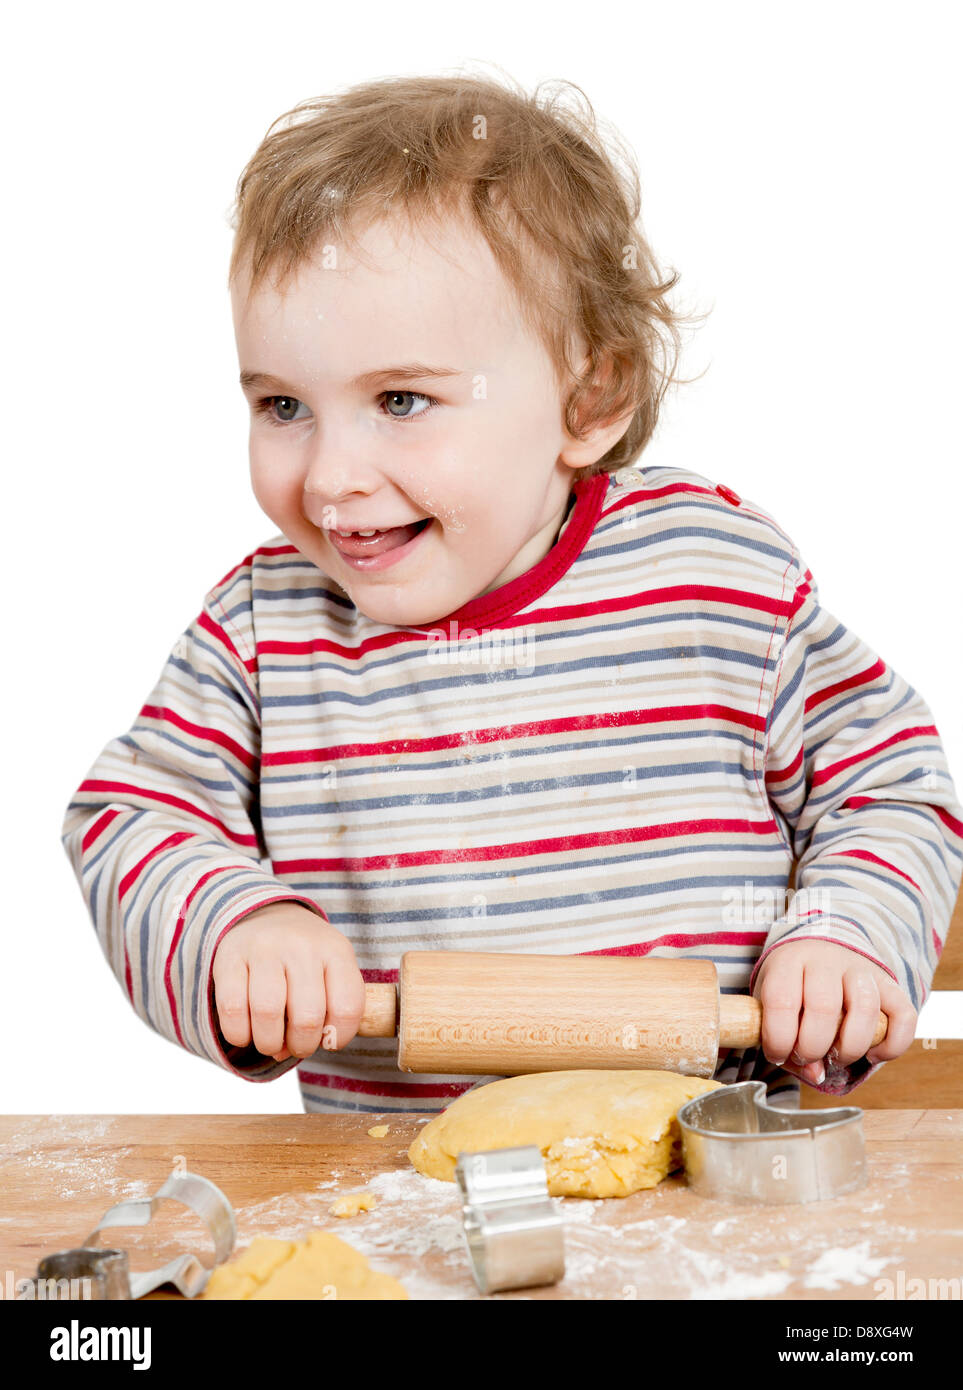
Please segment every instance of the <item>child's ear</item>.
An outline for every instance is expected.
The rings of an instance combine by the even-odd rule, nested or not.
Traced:
[[[617,402],[604,418],[596,419],[595,414],[600,402],[608,393],[613,375],[613,362],[608,358],[597,365],[591,381],[570,395],[578,436],[570,432],[567,424],[563,423],[564,442],[558,461],[577,471],[597,462],[618,442],[627,431],[638,405],[634,401],[628,405]],[[578,369],[583,373],[592,367],[591,357],[585,356]]]

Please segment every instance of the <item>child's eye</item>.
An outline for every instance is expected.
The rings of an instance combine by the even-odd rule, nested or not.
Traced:
[[[402,420],[413,418],[423,415],[432,409],[438,403],[435,399],[424,394],[400,390],[383,392],[383,396],[390,418]],[[395,415],[391,408],[393,402],[397,402],[406,398],[412,400],[417,399],[428,403],[424,408],[414,413],[408,412],[404,414]]]
[[[264,417],[273,425],[279,425],[291,423],[297,418],[297,410],[304,404],[296,398],[285,396],[271,396],[257,401],[254,406],[256,413]],[[279,413],[275,414],[276,409]]]
[[[388,409],[387,413],[390,418],[401,421],[424,415],[438,404],[436,399],[425,394],[399,390],[382,392],[382,396]],[[285,425],[307,417],[298,413],[299,409],[304,409],[308,413],[304,403],[294,397],[282,396],[272,396],[256,401],[254,407],[257,414],[265,418],[273,425]],[[392,407],[405,400],[426,402],[422,409],[412,412],[409,408],[406,412],[395,414]]]

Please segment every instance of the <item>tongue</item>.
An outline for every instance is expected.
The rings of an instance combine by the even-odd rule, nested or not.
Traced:
[[[342,553],[355,558],[378,555],[392,549],[400,547],[412,539],[425,526],[423,522],[394,528],[371,537],[364,537],[357,535],[338,538],[338,547]]]

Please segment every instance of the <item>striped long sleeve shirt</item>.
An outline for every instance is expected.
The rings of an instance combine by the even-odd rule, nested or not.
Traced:
[[[748,992],[762,960],[781,944],[810,938],[837,942],[886,969],[919,1010],[932,979],[963,871],[963,817],[929,708],[901,676],[820,605],[814,580],[794,544],[768,513],[701,475],[672,467],[634,467],[576,482],[570,512],[551,550],[536,566],[424,629],[370,621],[338,586],[279,534],[252,552],[209,591],[197,616],[175,642],[154,688],[129,730],[109,741],[71,798],[61,834],[104,954],[136,1014],[168,1040],[250,1081],[269,1081],[296,1067],[306,1111],[438,1111],[480,1078],[401,1073],[395,1040],[357,1038],[345,1048],[281,1062],[227,1042],[218,1027],[211,968],[218,942],[251,910],[286,899],[318,912],[349,938],[366,981],[394,981],[406,949],[710,958],[724,993]],[[720,1053],[717,1080],[765,1080],[773,1104],[798,1105],[799,1082],[753,1049]],[[829,1075],[821,1089],[844,1095],[877,1069],[863,1060]]]

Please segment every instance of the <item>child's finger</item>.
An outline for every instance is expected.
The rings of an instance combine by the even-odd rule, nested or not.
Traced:
[[[248,968],[246,960],[219,951],[215,956],[212,974],[215,988],[215,1004],[220,1028],[227,1042],[236,1046],[245,1047],[251,1044]]]
[[[880,997],[876,981],[870,972],[859,966],[855,966],[845,971],[842,982],[845,1013],[838,1037],[833,1046],[833,1062],[844,1067],[862,1057],[870,1046],[879,1013]]]
[[[793,1048],[797,1035],[799,1015],[802,999],[802,970],[800,964],[792,965],[792,954],[776,950],[766,963],[767,969],[756,995],[762,1007],[760,1044],[767,1059],[775,1065],[782,1065]]]
[[[325,1020],[326,1006],[326,995],[323,972],[319,969],[307,970],[289,967],[285,971],[287,986],[287,1027],[285,1040],[289,1055],[304,1057],[313,1055],[320,1047]]]
[[[843,988],[838,966],[811,961],[804,966],[802,997],[803,1005],[795,1049],[797,1059],[801,1065],[821,1062],[836,1038],[843,1006]]]
[[[814,1086],[820,1086],[824,1082],[826,1073],[824,1060],[820,1059],[813,1061],[797,1061],[798,1055],[795,1051],[790,1054],[790,1058],[784,1065],[785,1070]]]
[[[918,1015],[904,991],[894,982],[882,979],[878,984],[880,999],[880,1009],[887,1015],[888,1023],[886,1038],[866,1054],[871,1063],[891,1060],[902,1055],[911,1045],[915,1037]]]
[[[284,1025],[287,987],[284,969],[280,961],[268,957],[251,961],[249,969],[249,1003],[253,1044],[259,1052],[267,1056],[274,1056],[281,1051],[284,1040]]]
[[[365,990],[363,978],[353,960],[339,955],[327,960],[325,968],[325,982],[327,998],[327,1012],[322,1044],[326,1048],[339,1049],[345,1046],[357,1033],[365,1009]]]

